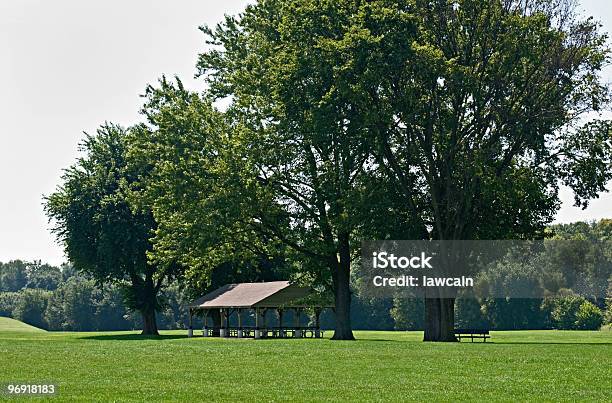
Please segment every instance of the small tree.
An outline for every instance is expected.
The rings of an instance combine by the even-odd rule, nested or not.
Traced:
[[[27,272],[26,263],[20,260],[14,260],[0,265],[0,291],[11,292],[15,292],[20,290],[26,286],[27,282]]]
[[[583,301],[578,310],[576,314],[575,328],[583,330],[599,330],[603,322],[604,317],[602,311],[595,305],[588,301]]]
[[[580,308],[584,302],[588,302],[584,298],[574,293],[570,290],[561,290],[560,295],[555,297],[544,299],[541,307],[544,312],[549,315],[550,321],[553,328],[564,330],[569,330],[576,329],[577,323],[577,315]]]
[[[146,173],[141,166],[129,164],[126,157],[127,143],[126,130],[118,126],[108,124],[101,127],[95,136],[87,136],[81,147],[85,155],[64,172],[62,185],[46,199],[45,210],[50,219],[55,221],[53,231],[64,246],[68,257],[78,270],[88,273],[99,283],[113,283],[123,286],[125,305],[141,313],[143,320],[143,334],[156,335],[158,331],[155,312],[160,308],[158,297],[165,280],[176,273],[177,266],[156,266],[147,261],[147,253],[152,250],[151,239],[157,226],[152,214],[145,206],[132,207],[127,194],[130,184],[139,182]]]

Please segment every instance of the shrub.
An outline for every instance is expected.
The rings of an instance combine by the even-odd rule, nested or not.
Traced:
[[[0,316],[11,317],[19,299],[19,293],[15,292],[0,292]]]
[[[575,295],[557,298],[554,304],[554,307],[551,313],[551,318],[555,327],[558,329],[568,330],[575,329],[577,314],[580,307],[585,300],[582,297]]]
[[[581,329],[586,330],[595,330],[600,328],[603,322],[604,317],[602,311],[596,306],[582,297],[568,290],[563,290],[562,295],[557,297],[545,299],[542,305],[542,310],[548,312],[551,323],[554,328],[565,330]]]
[[[38,289],[25,289],[20,292],[19,299],[13,312],[13,317],[18,320],[40,328],[49,328],[45,317],[45,313],[51,293],[47,291]]]
[[[579,308],[577,312],[576,317],[575,328],[583,330],[599,330],[603,322],[603,314],[601,310],[595,305],[588,301],[583,301]]]

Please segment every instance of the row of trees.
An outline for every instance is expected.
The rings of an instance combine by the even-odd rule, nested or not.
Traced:
[[[0,292],[13,292],[18,291],[24,288],[34,288],[48,290],[53,290],[57,288],[59,284],[74,272],[71,266],[67,265],[60,268],[37,261],[28,263],[20,260],[14,260],[7,263],[0,262]]]
[[[19,261],[14,261],[0,265],[0,279],[17,273],[25,279],[23,288],[5,288],[0,291],[0,316],[12,317],[43,329],[71,331],[112,330],[126,330],[142,327],[141,317],[125,307],[122,290],[115,285],[106,285],[102,287],[86,276],[75,272],[72,266],[66,265],[61,269],[45,264],[45,271],[55,277],[61,272],[58,283],[46,288],[37,288],[35,281],[28,281],[29,277],[41,271],[29,271],[25,269],[30,265]],[[455,317],[457,327],[468,328],[515,329],[573,329],[596,330],[604,323],[612,324],[612,286],[609,287],[607,300],[591,302],[569,290],[562,291],[560,297],[539,299],[458,299]],[[399,298],[379,299],[368,298],[358,292],[352,300],[352,322],[357,329],[386,330],[422,330],[424,326],[424,301],[420,299]],[[187,327],[186,305],[192,298],[188,290],[175,284],[166,288],[162,296],[163,308],[156,314],[160,328],[171,329]],[[334,326],[333,313],[326,311],[322,317],[322,325],[328,329]],[[236,273],[225,273],[219,281],[236,281]],[[358,282],[354,282],[354,288],[359,290]],[[37,263],[31,265],[43,266]]]
[[[70,265],[64,265],[60,268],[39,262],[29,263],[18,260],[0,264],[0,316],[12,317],[37,327],[54,330],[86,331],[99,330],[124,330],[142,327],[142,318],[126,307],[124,301],[124,288],[114,284],[101,285],[88,275],[79,273]],[[160,325],[169,329],[183,327],[186,321],[185,305],[190,299],[186,291],[176,284],[166,288],[162,297],[163,305],[157,315]],[[21,281],[15,282],[16,277]]]
[[[103,330],[127,330],[142,327],[142,319],[124,306],[121,290],[117,286],[109,285],[100,288],[91,280],[70,270],[71,266],[65,266],[62,279],[56,288],[46,289],[24,287],[18,290],[0,292],[0,315],[14,318],[44,329],[78,331]],[[567,295],[562,298],[541,300],[491,299],[485,300],[463,299],[458,300],[456,315],[457,327],[484,327],[494,329],[598,329],[602,322],[612,323],[612,288],[608,292],[609,297],[604,307],[605,312],[597,306],[568,290]],[[424,322],[424,300],[399,298],[383,300],[371,299],[357,294],[352,301],[352,322],[357,329],[388,330],[422,330]],[[191,300],[189,293],[174,284],[165,290],[163,295],[164,307],[156,315],[161,328],[167,329],[186,328],[187,322],[185,304]],[[332,312],[325,312],[322,319],[323,327],[332,328],[334,323]],[[21,262],[10,262],[3,267],[27,266]],[[46,265],[47,270],[55,273],[57,268]],[[222,281],[234,281],[229,277]]]
[[[519,329],[598,329],[603,323],[612,321],[612,219],[603,219],[597,222],[553,225],[546,228],[547,239],[543,244],[538,242],[536,249],[532,245],[518,244],[503,257],[477,275],[475,289],[463,291],[461,297],[457,302],[455,317],[457,326],[464,328]],[[422,327],[424,304],[422,300],[397,297],[392,301],[378,302],[383,313],[387,310],[395,321],[395,327],[401,329],[418,329]],[[522,295],[532,295],[532,298],[495,298],[493,290],[513,290]],[[472,291],[481,292],[486,298],[475,298]]]
[[[611,179],[612,144],[609,121],[583,119],[609,105],[609,89],[598,77],[609,56],[607,37],[593,19],[580,19],[569,0],[362,1],[270,0],[252,3],[238,16],[229,16],[214,28],[202,27],[209,47],[198,57],[198,75],[209,88],[202,95],[185,89],[180,80],[161,79],[158,86],[147,88],[142,112],[146,122],[126,129],[109,123],[82,144],[83,157],[64,173],[61,187],[46,199],[46,210],[71,261],[98,281],[129,284],[128,306],[143,313],[144,333],[156,334],[155,314],[163,287],[179,277],[204,288],[217,268],[224,265],[258,271],[271,266],[285,268],[295,280],[331,290],[335,299],[335,339],[352,339],[350,279],[362,239],[526,239],[541,236],[559,207],[558,188],[561,183],[573,188],[578,205],[585,206]],[[434,291],[425,300],[425,341],[454,341],[455,298],[443,298]],[[223,111],[214,106],[218,100],[228,105]]]
[[[457,328],[470,329],[512,330],[539,329],[583,330],[598,330],[604,324],[612,324],[612,302],[603,310],[591,302],[580,296],[568,291],[566,295],[543,299],[458,299],[456,303],[455,320]],[[392,330],[424,330],[424,320],[425,304],[423,299],[396,298],[392,300],[369,300],[363,301],[358,296],[353,307],[361,312],[352,317],[355,327],[359,329]]]

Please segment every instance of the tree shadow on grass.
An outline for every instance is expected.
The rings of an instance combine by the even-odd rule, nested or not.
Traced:
[[[169,335],[165,334],[154,336],[135,334],[99,334],[97,335],[85,336],[79,337],[79,339],[86,340],[111,341],[123,341],[164,340],[187,339],[188,335],[174,334]],[[556,345],[579,346],[586,346],[590,345],[599,346],[608,346],[612,345],[612,341],[591,342],[587,341],[583,342],[566,342],[544,341],[498,341],[492,340],[485,343],[480,341],[471,342],[466,340],[461,344],[496,345]],[[418,340],[378,339],[357,338],[355,341],[358,343],[385,342],[397,343],[424,344],[448,344],[446,343],[428,343]],[[268,338],[259,340],[259,342],[269,341],[290,340],[309,340],[304,338],[297,339],[293,338],[281,339]],[[326,340],[324,339],[311,339],[314,340]],[[219,338],[209,338],[219,340]],[[201,338],[195,336],[192,338]],[[454,345],[459,343],[450,343]],[[327,339],[329,341],[334,341]]]
[[[152,336],[136,334],[106,334],[102,335],[80,336],[78,339],[85,340],[114,341],[131,341],[154,340],[164,340],[185,339],[190,338],[186,335],[166,335]],[[259,343],[285,341],[295,341],[322,340],[334,342],[336,341],[326,338],[317,339],[313,338],[263,338],[256,341]],[[357,339],[350,342],[356,342],[360,343],[365,342],[382,342],[405,343],[414,343],[419,341],[417,341],[390,339]],[[206,339],[215,340],[254,340],[252,337],[248,338],[239,339],[235,337],[227,338],[209,337]],[[194,334],[193,339],[202,338],[201,336],[195,336]]]
[[[154,340],[164,340],[181,339],[185,339],[189,337],[186,335],[161,335],[157,336],[134,334],[109,334],[105,335],[96,335],[79,337],[79,339],[89,340],[110,341],[131,341]]]
[[[492,341],[494,342],[481,343],[484,344],[511,345],[560,345],[577,346],[600,345],[608,345],[608,346],[612,345],[612,341],[610,342],[587,342],[589,341],[581,342],[561,342],[539,341],[514,341],[516,342],[506,341],[499,342]],[[469,343],[468,341],[464,343]]]
[[[490,340],[486,342],[478,341],[472,342],[468,341],[448,343],[449,342],[425,342],[421,340],[409,340],[387,339],[356,339],[357,342],[386,342],[405,343],[429,345],[446,345],[450,344],[455,345],[462,344],[495,345],[557,345],[580,346],[596,345],[600,346],[605,345],[609,346],[612,345],[612,341],[591,342],[587,341],[583,342],[575,341],[577,342],[566,342],[544,341],[500,341]]]

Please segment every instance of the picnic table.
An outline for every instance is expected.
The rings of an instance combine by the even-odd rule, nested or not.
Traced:
[[[460,342],[462,338],[470,338],[473,343],[475,339],[482,339],[484,343],[489,338],[491,337],[488,329],[455,329],[454,333]]]

